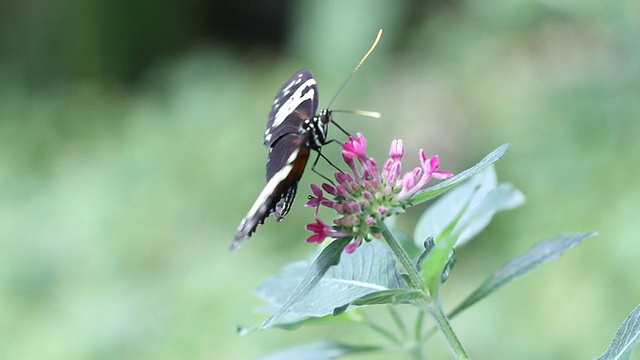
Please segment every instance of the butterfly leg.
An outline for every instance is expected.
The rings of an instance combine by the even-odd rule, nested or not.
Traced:
[[[331,118],[331,123],[335,126],[345,134],[350,137],[353,136],[343,128],[336,122],[332,119]]]
[[[332,184],[334,184],[334,182],[333,181],[316,170],[316,166],[318,162],[321,157],[328,163],[338,171],[341,172],[343,171],[340,169],[319,151],[317,151],[317,156],[315,160],[312,165],[311,170],[318,175],[328,182]]]

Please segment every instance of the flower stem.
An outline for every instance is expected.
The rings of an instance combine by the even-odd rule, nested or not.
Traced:
[[[432,315],[438,327],[445,337],[456,358],[457,359],[466,360],[468,357],[452,328],[446,316],[437,302],[432,299],[421,275],[409,257],[399,243],[391,233],[386,224],[381,223],[381,232],[399,262],[407,273],[412,288],[421,290],[423,295],[420,299],[416,299],[414,303],[424,312]]]
[[[421,338],[421,333],[423,325],[424,319],[424,311],[419,311],[416,319],[414,331],[415,340],[420,343],[422,343]]]
[[[368,319],[366,319],[365,324],[368,326],[373,330],[377,332],[381,335],[385,337],[392,342],[401,346],[403,342],[399,339],[394,334],[383,327]]]
[[[425,312],[429,312],[433,317],[438,327],[445,337],[456,358],[464,360],[468,359],[468,356],[459,340],[453,330],[446,316],[442,311],[441,307],[430,299],[425,298],[417,301],[421,306]]]
[[[382,222],[381,224],[382,234],[388,244],[398,260],[404,269],[406,271],[412,286],[414,289],[418,289],[426,291],[422,277],[413,263],[405,251],[399,243],[391,233],[387,226]]]
[[[398,328],[402,336],[406,338],[407,332],[406,327],[400,316],[396,310],[395,307],[387,307],[390,314],[390,315]]]

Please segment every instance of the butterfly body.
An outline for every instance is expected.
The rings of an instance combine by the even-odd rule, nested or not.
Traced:
[[[266,168],[266,177],[267,183],[238,227],[231,249],[235,248],[247,237],[251,236],[255,231],[258,225],[263,224],[267,217],[273,213],[277,221],[282,220],[288,213],[295,197],[299,181],[307,164],[311,150],[319,151],[326,142],[328,124],[331,120],[331,111],[323,109],[316,115],[318,104],[318,90],[316,81],[312,74],[309,70],[300,70],[284,83],[274,99],[264,136],[264,145],[270,148]]]

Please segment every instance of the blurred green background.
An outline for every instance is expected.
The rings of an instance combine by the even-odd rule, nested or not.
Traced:
[[[507,260],[527,250],[536,241],[563,232],[600,231],[600,235],[470,309],[452,323],[473,359],[591,359],[605,350],[618,325],[640,300],[638,218],[640,195],[640,3],[634,0],[586,1],[410,1],[144,1],[59,0],[54,2],[5,0],[0,5],[0,355],[2,359],[248,359],[321,336],[335,335],[356,343],[381,341],[365,328],[315,326],[292,332],[274,330],[238,336],[234,326],[256,324],[266,318],[254,310],[262,302],[253,295],[254,286],[285,263],[302,259],[312,250],[303,224],[312,221],[312,211],[302,207],[310,182],[321,180],[310,171],[305,175],[292,213],[279,225],[270,219],[238,252],[227,252],[238,223],[264,184],[265,149],[261,140],[274,94],[284,81],[299,68],[311,68],[319,82],[324,107],[373,40],[378,27],[386,29],[381,44],[332,105],[333,109],[366,109],[382,112],[381,121],[342,114],[335,117],[347,129],[367,135],[373,156],[384,158],[391,138],[405,139],[407,169],[417,164],[417,149],[440,155],[443,169],[458,173],[504,142],[514,144],[506,157],[496,165],[501,180],[512,182],[528,196],[525,207],[500,215],[482,236],[458,252],[458,265],[444,288],[444,301],[450,309]],[[441,337],[436,335],[428,344],[433,359],[450,357]],[[410,231],[423,207],[403,216],[401,226]],[[330,146],[325,152],[335,158],[337,151]]]

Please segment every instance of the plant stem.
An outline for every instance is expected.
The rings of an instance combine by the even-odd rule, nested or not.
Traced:
[[[395,311],[395,307],[389,306],[387,308],[393,320],[396,324],[403,338],[406,338],[407,332],[406,327],[400,316],[396,310]]]
[[[422,290],[426,291],[422,277],[413,263],[399,243],[392,234],[384,222],[381,222],[382,234],[389,246],[404,269],[406,271],[410,281],[413,288]]]
[[[367,318],[365,318],[365,324],[371,328],[373,330],[377,332],[381,335],[385,337],[392,342],[398,345],[402,345],[403,343],[404,342],[397,338],[394,334],[387,330],[383,327],[370,320]]]
[[[432,299],[425,298],[417,301],[423,308],[425,312],[429,312],[433,317],[438,327],[445,337],[457,359],[461,359],[465,360],[469,358],[453,330],[446,316],[442,311],[441,307],[434,303]]]
[[[410,286],[421,291],[423,294],[422,298],[415,300],[414,304],[418,306],[423,312],[427,312],[432,315],[438,327],[445,337],[457,360],[458,359],[465,360],[469,358],[450,325],[448,320],[438,303],[432,299],[421,275],[409,257],[399,243],[391,233],[386,224],[382,223],[382,234],[391,249],[399,262],[406,272],[409,278]],[[418,352],[412,354],[415,356],[420,353],[418,348]],[[437,301],[438,294],[433,294]]]
[[[421,333],[423,325],[424,317],[424,311],[419,311],[418,314],[415,324],[414,333],[415,339],[417,342],[421,343],[424,341],[420,341],[421,339]]]
[[[422,351],[422,349],[421,344],[417,344],[409,350],[409,353],[413,359],[418,360],[423,360],[424,358]]]

